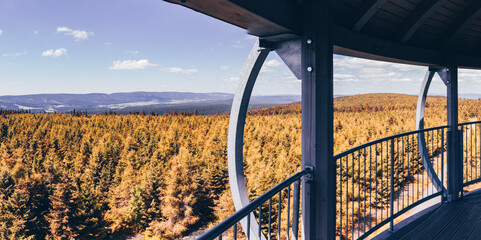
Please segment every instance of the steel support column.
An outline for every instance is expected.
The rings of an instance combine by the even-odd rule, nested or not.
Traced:
[[[313,167],[313,179],[303,179],[302,201],[303,239],[318,240],[335,239],[336,187],[336,170],[333,158],[333,58],[331,1],[327,0],[311,1],[304,2],[304,13],[302,41],[302,164],[304,168]]]
[[[459,138],[458,129],[458,70],[455,57],[449,57],[446,71],[447,77],[447,119],[448,123],[447,140],[447,179],[448,201],[451,201],[459,199],[459,194],[462,188],[462,161],[460,158]]]

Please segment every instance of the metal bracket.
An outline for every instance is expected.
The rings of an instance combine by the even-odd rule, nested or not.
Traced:
[[[314,180],[314,167],[310,166],[305,166],[305,171],[306,169],[307,173],[304,178],[305,178],[305,179],[307,183],[315,181]]]
[[[429,71],[432,72],[436,72],[439,76],[445,85],[446,86],[448,86],[450,83],[448,76],[449,68],[440,66],[431,66],[430,68],[429,66]]]

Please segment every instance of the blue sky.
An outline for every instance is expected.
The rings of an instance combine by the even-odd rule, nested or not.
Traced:
[[[150,91],[235,92],[239,73],[255,40],[244,30],[185,8],[158,0],[0,0],[0,95],[12,95],[42,93],[72,93]],[[341,95],[374,92],[393,92],[417,94],[426,68],[372,61],[335,55],[335,94]],[[300,81],[295,78],[276,55],[272,52],[266,63],[254,91],[258,95],[285,94],[300,94]],[[481,89],[481,82],[474,71],[460,71],[460,92],[476,92]],[[444,93],[440,80],[435,82],[431,92]]]

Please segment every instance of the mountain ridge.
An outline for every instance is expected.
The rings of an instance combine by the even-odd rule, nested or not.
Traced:
[[[7,110],[26,110],[31,112],[64,113],[68,113],[74,110],[79,111],[85,111],[89,113],[96,113],[110,111],[121,113],[137,112],[142,111],[159,113],[163,113],[175,110],[180,111],[195,111],[202,110],[201,114],[225,113],[229,111],[234,94],[218,92],[205,93],[183,92],[155,92],[137,91],[135,92],[99,93],[73,94],[67,93],[41,94],[15,95],[8,95],[0,96],[0,108]],[[300,95],[269,95],[265,96],[251,96],[251,108],[259,108],[300,101]]]

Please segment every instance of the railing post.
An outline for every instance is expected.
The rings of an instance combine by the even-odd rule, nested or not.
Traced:
[[[448,56],[448,65],[446,69],[447,100],[447,114],[448,128],[447,135],[448,139],[447,150],[447,179],[448,201],[453,201],[459,199],[459,193],[462,187],[462,162],[459,147],[460,147],[459,140],[460,142],[458,127],[458,71],[454,56]]]
[[[391,139],[390,148],[391,148],[390,151],[390,176],[390,219],[391,217],[390,224],[390,231],[394,231],[393,223],[393,219],[392,217],[394,213],[394,138]]]
[[[303,238],[315,240],[331,240],[335,239],[336,215],[336,164],[333,160],[333,56],[332,33],[332,19],[331,0],[319,0],[303,2],[302,43],[301,51],[302,55],[302,162],[303,168],[313,167],[313,177],[310,182],[303,178],[302,189],[302,212]]]

